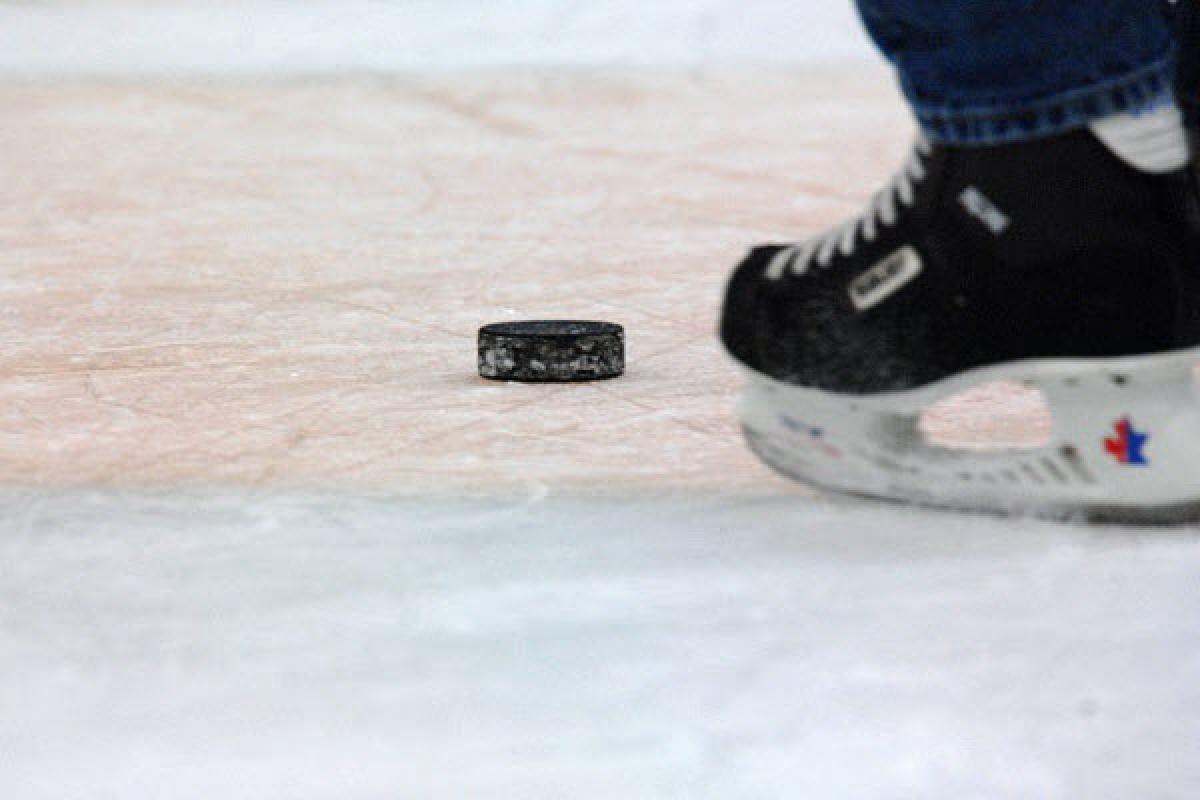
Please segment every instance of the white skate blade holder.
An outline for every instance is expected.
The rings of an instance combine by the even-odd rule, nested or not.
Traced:
[[[1117,521],[1169,521],[1200,517],[1200,410],[1195,373],[1200,348],[1170,353],[1110,359],[1025,361],[980,368],[913,390],[862,396],[846,395],[788,385],[750,371],[739,411],[749,445],[766,463],[788,476],[824,489],[935,506],[1058,517],[1078,516]],[[1031,447],[960,447],[934,443],[921,429],[922,414],[937,402],[980,386],[1010,382],[1041,392],[1053,417],[1049,439]]]

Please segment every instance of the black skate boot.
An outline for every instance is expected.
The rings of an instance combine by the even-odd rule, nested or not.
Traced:
[[[1191,148],[1193,177],[1200,183],[1200,172],[1197,168],[1197,154],[1200,150],[1200,0],[1164,0],[1164,6],[1173,28],[1177,50],[1175,84],[1177,102],[1183,114],[1184,124],[1187,131]]]
[[[720,338],[750,377],[741,413],[749,443],[764,460],[789,476],[838,490],[943,505],[1054,514],[1082,512],[1128,516],[1200,511],[1200,425],[1193,376],[1200,346],[1200,205],[1188,175],[1189,151],[1177,108],[1108,118],[1082,130],[1026,143],[986,147],[947,147],[920,140],[906,166],[860,217],[806,243],[758,247],[740,264],[727,287]],[[936,446],[921,432],[920,415],[930,404],[978,385],[1013,382],[1041,391],[1054,417],[1050,441],[1023,449],[969,450]]]

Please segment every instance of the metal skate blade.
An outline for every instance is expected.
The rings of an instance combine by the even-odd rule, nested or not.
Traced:
[[[1200,354],[1196,350],[1122,359],[1031,361],[1000,365],[966,373],[912,391],[866,396],[847,396],[783,384],[750,372],[741,407],[741,418],[750,447],[764,462],[789,477],[832,491],[946,508],[1091,521],[1174,522],[1200,519],[1200,413],[1193,370]],[[1020,387],[1025,393],[1016,394],[1033,423],[1022,435],[991,447],[969,438],[957,441],[930,423],[929,412],[953,397],[970,397],[980,386]]]

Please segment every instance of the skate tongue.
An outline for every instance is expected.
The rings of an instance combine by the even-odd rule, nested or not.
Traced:
[[[1112,152],[1130,166],[1145,172],[1160,174],[1183,168],[1189,162],[1189,153],[1182,115],[1177,106],[1172,102],[1144,112],[1115,114],[1095,121],[1089,126],[1094,135]]]

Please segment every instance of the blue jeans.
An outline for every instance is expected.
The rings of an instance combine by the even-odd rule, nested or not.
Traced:
[[[1159,0],[857,0],[859,11],[872,38],[897,69],[903,89],[923,130],[935,140],[963,144],[981,144],[1023,140],[1066,131],[1115,112],[1141,110],[1169,101],[1172,93],[1175,50],[1170,25]]]

